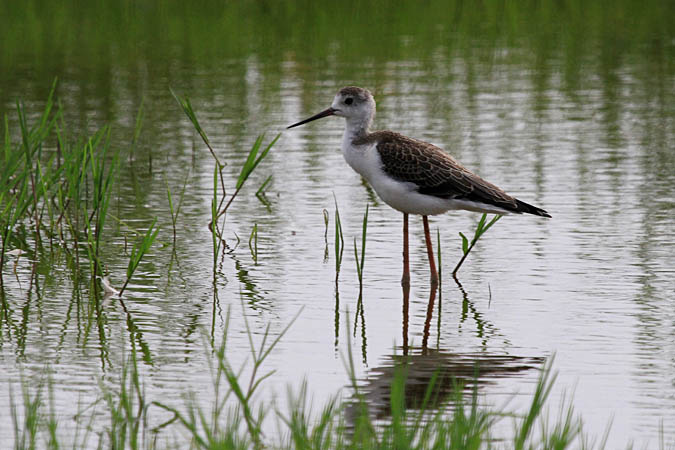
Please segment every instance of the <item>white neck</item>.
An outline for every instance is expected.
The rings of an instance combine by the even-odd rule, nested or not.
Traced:
[[[354,139],[367,136],[369,134],[373,119],[373,115],[366,118],[362,117],[356,117],[346,118],[346,125],[344,134],[345,138],[349,137],[350,141]]]

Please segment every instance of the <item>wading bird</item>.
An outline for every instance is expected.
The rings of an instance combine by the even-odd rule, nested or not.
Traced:
[[[496,186],[484,180],[467,169],[438,147],[391,131],[369,131],[377,108],[372,94],[366,89],[350,86],[343,88],[338,92],[329,108],[313,116],[287,127],[292,128],[325,117],[335,115],[347,119],[341,149],[347,163],[357,172],[365,178],[383,201],[403,214],[403,249],[404,265],[402,283],[405,289],[410,285],[408,239],[408,214],[422,215],[430,268],[432,285],[437,287],[438,275],[435,265],[428,221],[428,216],[459,209],[494,214],[526,213],[546,217],[551,217],[546,211],[512,197]]]

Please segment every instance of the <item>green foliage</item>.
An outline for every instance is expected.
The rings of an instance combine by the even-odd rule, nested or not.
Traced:
[[[363,279],[363,270],[365,262],[366,241],[367,231],[368,216],[369,210],[369,205],[367,205],[363,220],[362,228],[361,252],[360,257],[357,248],[356,242],[356,238],[354,238],[354,249],[355,261],[357,270],[357,274],[360,286],[362,287]]]
[[[264,134],[258,136],[249,152],[245,161],[241,169],[235,185],[235,190],[224,207],[222,207],[226,194],[222,172],[224,165],[218,158],[210,143],[208,136],[201,126],[194,111],[188,97],[181,98],[172,90],[170,91],[210,151],[216,163],[217,175],[219,178],[222,190],[221,201],[211,207],[218,212],[212,215],[212,219],[209,226],[213,233],[222,239],[222,234],[219,230],[217,224],[217,219],[226,214],[227,210],[242,188],[249,177],[260,163],[267,155],[273,146],[280,137],[280,133],[260,152],[264,138]],[[258,195],[270,180],[269,176],[255,195]],[[214,199],[218,196],[217,189],[217,178],[214,182]]]
[[[145,437],[142,433],[143,420],[145,419],[145,411],[148,407],[139,375],[136,349],[132,345],[132,352],[130,356],[122,367],[119,385],[115,390],[103,386],[101,395],[109,412],[110,424],[107,431],[110,448],[117,448],[121,449],[128,448],[135,450],[141,448]]]
[[[463,58],[460,42],[479,40],[486,54],[515,41],[524,46],[523,53],[538,61],[545,60],[552,52],[565,55],[570,66],[587,57],[592,48],[601,48],[620,59],[628,52],[645,53],[645,59],[660,51],[662,57],[670,58],[669,45],[655,46],[654,42],[670,43],[673,36],[672,18],[675,11],[672,2],[616,0],[609,9],[605,3],[543,0],[534,6],[527,2],[481,2],[467,9],[460,0],[428,0],[421,9],[415,2],[405,3],[389,0],[327,2],[318,6],[310,0],[267,2],[252,1],[230,2],[207,0],[200,2],[199,7],[176,0],[145,3],[142,14],[128,2],[108,1],[80,3],[37,0],[6,3],[0,47],[0,65],[5,69],[7,79],[16,79],[22,70],[14,66],[19,58],[41,62],[36,76],[42,76],[65,59],[78,67],[78,57],[105,71],[111,66],[134,68],[140,57],[154,62],[157,70],[173,70],[175,66],[166,62],[181,54],[192,67],[202,67],[224,58],[242,59],[252,54],[274,65],[280,64],[291,53],[303,63],[324,61],[327,55],[335,55],[339,67],[347,64],[355,54],[374,63],[415,58],[445,50],[442,43]],[[107,19],[82,21],[83,17]]]
[[[87,249],[91,264],[92,279],[99,275],[103,275],[101,270],[102,264],[99,258],[100,239],[104,228],[112,190],[112,185],[116,176],[119,157],[119,152],[115,153],[109,164],[106,156],[108,145],[109,129],[104,128],[87,141],[85,148],[90,166],[90,171],[93,187],[92,210],[84,215],[87,234],[88,244]]]
[[[43,157],[43,143],[51,132],[59,115],[53,113],[56,82],[54,82],[41,115],[33,124],[29,124],[24,106],[17,100],[16,113],[18,118],[20,141],[16,143],[12,142],[8,117],[4,116],[4,137],[2,149],[0,169],[0,237],[2,241],[0,249],[0,287],[4,286],[3,272],[5,255],[15,227],[30,216],[35,230],[36,243],[40,241],[40,227],[44,208],[48,209],[48,216],[53,227],[54,212],[48,199],[53,185],[60,175],[60,169],[54,167],[54,157]]]
[[[183,111],[189,119],[200,136],[211,152],[212,155],[218,164],[219,168],[223,166],[218,159],[210,144],[208,137],[202,128],[195,114],[190,101],[188,97],[182,98],[177,95],[171,88],[169,88],[173,96],[181,107]]]
[[[459,269],[474,246],[484,233],[488,231],[503,215],[496,215],[487,223],[487,214],[484,213],[478,223],[473,237],[470,242],[463,232],[459,232],[462,242],[462,246],[463,256],[457,264],[452,273],[454,277]]]
[[[13,388],[10,385],[10,414],[12,421],[14,431],[15,449],[37,449],[38,437],[42,423],[44,403],[43,396],[43,387],[41,383],[31,395],[27,382],[22,377],[22,384],[21,388],[22,396],[23,414],[19,413],[18,408],[14,400]]]
[[[143,257],[149,249],[156,238],[160,228],[155,226],[158,218],[155,218],[140,241],[137,241],[133,246],[129,260],[126,274],[127,278],[119,294],[120,298],[121,297],[126,287]]]
[[[344,239],[341,222],[338,205],[334,195],[335,209],[335,215],[334,219],[335,225],[335,245],[334,243],[335,253],[336,273],[335,280],[337,283],[339,276],[340,270],[344,249]]]
[[[241,188],[245,182],[261,161],[269,152],[274,144],[277,142],[281,135],[279,134],[267,145],[260,155],[258,155],[260,149],[264,138],[264,134],[261,134],[256,140],[253,146],[249,152],[248,156],[242,168],[236,184],[236,188],[237,190]]]
[[[487,448],[540,449],[594,448],[582,433],[581,419],[575,416],[572,405],[562,405],[557,420],[550,422],[545,407],[556,380],[551,357],[543,366],[528,407],[521,411],[512,411],[483,406],[476,382],[470,390],[460,383],[439,398],[440,371],[431,376],[426,386],[420,386],[417,380],[408,376],[414,368],[405,358],[396,364],[387,392],[389,400],[387,415],[375,415],[359,384],[350,345],[345,356],[347,376],[354,394],[341,402],[334,395],[316,414],[308,403],[307,386],[303,383],[297,393],[288,390],[287,411],[282,411],[266,396],[257,395],[265,382],[271,382],[275,370],[265,370],[264,366],[297,317],[278,333],[273,333],[269,324],[260,335],[253,333],[243,314],[250,355],[238,368],[230,360],[228,333],[231,315],[228,309],[222,338],[216,346],[206,339],[205,355],[212,375],[213,391],[208,402],[198,401],[193,394],[187,395],[183,405],[175,405],[164,399],[150,399],[145,393],[134,346],[130,357],[124,359],[116,384],[101,383],[98,397],[70,422],[82,438],[69,445],[65,443],[66,436],[60,434],[52,395],[47,406],[43,393],[45,384],[52,391],[49,378],[30,391],[29,380],[22,378],[22,400],[18,406],[10,389],[10,416],[13,424],[16,449],[42,448],[40,444],[47,441],[49,448],[90,448],[88,440],[92,420],[103,415],[110,418],[98,440],[98,448],[175,448],[181,444],[174,440],[173,446],[164,441],[170,436],[186,435],[192,448],[213,449],[313,448],[342,450],[358,448],[371,449],[483,449]],[[505,431],[504,420],[513,420],[514,432],[495,441],[495,430]],[[278,433],[263,434],[264,421],[275,419]],[[410,393],[417,399],[415,408],[409,406]]]
[[[185,177],[182,188],[180,192],[178,204],[174,206],[173,198],[169,184],[167,179],[166,181],[167,195],[171,217],[172,222],[173,236],[173,241],[175,246],[176,236],[176,227],[177,221],[183,202],[188,179],[189,177],[189,172]]]

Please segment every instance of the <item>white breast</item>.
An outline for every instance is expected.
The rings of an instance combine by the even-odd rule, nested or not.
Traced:
[[[418,193],[417,187],[414,183],[398,181],[388,176],[383,169],[383,165],[375,144],[353,146],[351,136],[344,135],[342,145],[342,150],[345,160],[354,170],[365,178],[383,201],[395,209],[409,214],[432,215],[439,214],[455,208],[451,201]]]

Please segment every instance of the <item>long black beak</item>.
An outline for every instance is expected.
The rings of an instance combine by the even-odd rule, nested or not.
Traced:
[[[293,128],[318,119],[329,116],[334,115],[337,110],[331,107],[315,115],[287,127],[287,129]]]

